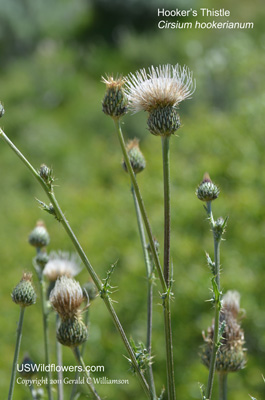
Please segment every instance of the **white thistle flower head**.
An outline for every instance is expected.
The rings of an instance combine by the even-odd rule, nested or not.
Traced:
[[[52,251],[49,256],[49,260],[45,267],[43,271],[44,276],[50,281],[53,282],[59,277],[63,276],[72,277],[76,276],[82,269],[79,258],[78,258],[77,254],[59,251],[59,252]]]
[[[173,134],[180,126],[180,122],[176,110],[180,102],[191,97],[195,90],[196,86],[192,73],[185,65],[182,69],[179,64],[174,65],[167,64],[157,67],[152,66],[148,70],[142,69],[133,74],[129,74],[126,80],[126,87],[125,92],[128,97],[128,108],[135,113],[142,110],[149,112],[148,127],[151,133],[155,135],[164,136]]]
[[[57,279],[54,289],[51,291],[49,299],[53,307],[59,314],[62,320],[73,319],[78,318],[80,311],[80,307],[84,299],[83,291],[79,283],[75,280],[66,276],[63,276]]]

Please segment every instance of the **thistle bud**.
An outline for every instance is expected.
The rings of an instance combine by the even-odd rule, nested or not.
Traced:
[[[42,222],[44,221],[38,221],[35,228],[32,231],[29,236],[28,240],[31,245],[35,247],[40,248],[44,247],[48,245],[50,241],[50,238],[44,223]]]
[[[1,102],[0,103],[0,118],[3,117],[4,113],[5,115],[5,110]]]
[[[97,289],[94,283],[92,282],[87,282],[82,286],[84,298],[85,297],[86,299],[88,295],[89,301],[90,301],[94,300],[97,296],[98,292],[97,293]]]
[[[146,163],[145,159],[139,147],[139,140],[135,138],[134,140],[128,142],[127,146],[126,146],[129,159],[133,170],[135,174],[136,174],[144,170]],[[124,161],[123,161],[122,165],[125,171],[128,172],[127,167]]]
[[[48,262],[49,260],[49,255],[45,252],[40,251],[35,258],[35,261],[37,265],[41,268],[42,271]]]
[[[121,117],[127,112],[127,108],[128,102],[127,97],[124,92],[123,87],[125,82],[123,78],[117,78],[116,80],[111,76],[107,76],[107,78],[102,77],[102,81],[106,84],[106,92],[102,102],[102,109],[105,114],[110,116],[115,119],[119,119]]]
[[[196,194],[199,200],[201,200],[207,202],[215,200],[218,196],[219,194],[219,190],[217,186],[212,182],[208,173],[205,173],[202,181],[196,190]]]
[[[243,369],[246,363],[246,359],[245,354],[246,350],[243,346],[245,342],[244,339],[244,333],[238,321],[238,314],[240,310],[240,296],[238,292],[234,291],[228,291],[223,298],[220,319],[220,326],[223,326],[224,328],[220,342],[221,344],[217,352],[216,365],[216,370],[219,372],[234,372]],[[204,364],[209,368],[212,350],[214,331],[214,324],[207,330],[207,337],[204,337],[205,344],[203,347],[201,357]]]
[[[73,319],[63,320],[59,327],[57,333],[57,340],[63,345],[71,347],[75,347],[80,345],[88,339],[88,333],[86,325],[79,319],[75,318]]]
[[[52,169],[51,169],[44,164],[42,164],[40,168],[39,173],[40,176],[49,187],[51,187],[53,182],[54,182],[53,172]]]
[[[214,236],[216,240],[220,240],[222,236],[225,231],[226,226],[228,217],[227,219],[226,217],[225,221],[222,217],[220,217],[214,222],[213,226],[213,230]]]
[[[35,290],[32,283],[32,274],[30,273],[24,273],[22,279],[14,289],[11,295],[14,302],[22,307],[26,307],[36,303],[36,295]]]
[[[158,107],[152,110],[149,115],[147,122],[148,128],[150,132],[154,135],[159,136],[169,136],[175,133],[180,127],[180,120],[177,111],[176,107],[167,106],[165,107]]]

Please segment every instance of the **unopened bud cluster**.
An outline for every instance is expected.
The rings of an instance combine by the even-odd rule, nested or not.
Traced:
[[[103,79],[103,81],[106,85],[106,92],[102,102],[102,108],[104,113],[114,118],[119,118],[123,116],[127,111],[128,101],[127,97],[124,92],[123,87],[125,82],[122,78],[118,78],[115,80],[112,76]]]
[[[146,162],[144,156],[141,151],[139,147],[139,140],[135,138],[134,140],[128,142],[127,147],[127,151],[130,162],[133,170],[135,174],[139,173],[144,170],[146,166]],[[122,165],[125,171],[128,172],[127,167],[124,161]]]
[[[217,186],[212,182],[208,173],[205,173],[203,180],[197,188],[196,190],[196,194],[199,200],[203,201],[208,202],[215,200],[218,196],[219,194],[219,190]]]
[[[24,273],[21,280],[18,284],[13,290],[11,295],[14,302],[22,307],[26,307],[35,304],[36,300],[36,295],[35,290],[32,283],[32,274],[30,273]]]
[[[234,372],[242,369],[245,367],[246,361],[244,343],[244,333],[238,321],[238,316],[240,309],[240,303],[239,305],[240,298],[239,293],[235,291],[228,291],[225,295],[222,302],[222,308],[220,318],[220,325],[224,324],[224,331],[220,340],[221,344],[217,352],[216,365],[216,370],[219,372]],[[212,351],[214,328],[214,324],[208,328],[207,337],[204,337],[205,344],[202,349],[202,355],[201,353],[202,362],[209,368]]]
[[[51,169],[44,164],[42,164],[40,168],[39,173],[40,176],[49,187],[51,188],[54,181],[53,173],[52,169]]]
[[[78,346],[88,339],[88,335],[87,328],[82,320],[80,307],[84,299],[84,293],[79,283],[73,279],[63,276],[57,280],[54,288],[50,294],[50,302],[55,310],[57,311],[61,319],[61,323],[57,331],[57,338],[60,343],[66,346],[73,347]]]

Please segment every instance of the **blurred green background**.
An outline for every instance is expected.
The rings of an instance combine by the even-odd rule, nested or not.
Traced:
[[[227,232],[221,250],[222,275],[221,279],[223,291],[234,289],[241,293],[241,305],[246,311],[246,317],[242,322],[245,332],[248,362],[244,370],[229,377],[229,398],[235,400],[249,399],[249,394],[261,400],[265,393],[264,375],[265,337],[264,243],[265,229],[264,188],[265,179],[264,156],[265,58],[264,1],[215,1],[215,8],[225,7],[231,11],[230,21],[254,21],[254,30],[158,30],[157,8],[199,8],[198,2],[191,0],[180,1],[64,0],[0,0],[0,99],[7,111],[0,125],[37,169],[43,163],[53,167],[56,177],[56,193],[61,206],[99,276],[103,279],[111,264],[119,260],[111,282],[119,289],[113,296],[117,311],[128,335],[139,341],[145,341],[146,287],[145,271],[133,208],[128,176],[121,168],[121,154],[112,121],[101,112],[101,103],[105,88],[101,81],[101,75],[133,72],[139,68],[166,63],[188,65],[194,74],[198,86],[192,100],[182,103],[180,109],[182,128],[171,141],[172,213],[172,258],[175,270],[174,301],[172,308],[176,384],[178,399],[200,399],[198,382],[206,383],[208,374],[198,355],[202,341],[201,332],[210,325],[213,314],[210,304],[205,301],[209,298],[210,276],[203,251],[213,254],[212,238],[202,204],[193,193],[206,170],[221,189],[220,198],[212,205],[215,217],[229,215]],[[37,219],[44,219],[51,237],[50,249],[74,250],[60,224],[40,210],[35,198],[46,201],[45,195],[35,180],[2,140],[0,146],[1,185],[0,204],[0,233],[1,295],[0,387],[7,397],[19,309],[11,300],[10,293],[21,277],[24,270],[33,270],[31,261],[35,251],[26,241]],[[136,377],[131,375],[121,341],[101,300],[97,299],[91,306],[91,329],[85,360],[87,364],[105,365],[105,375],[110,379],[130,379],[129,386],[102,385],[97,388],[102,397],[122,399],[144,398]],[[160,139],[147,132],[145,113],[123,118],[125,138],[139,137],[148,168],[138,177],[154,233],[161,243],[163,239],[163,207]],[[34,306],[26,311],[20,359],[28,351],[36,363],[44,363],[40,301]],[[160,304],[158,281],[154,301],[154,371],[158,393],[166,382],[162,308]],[[29,399],[27,388],[16,385],[14,399]],[[52,362],[55,362],[54,316],[51,315]],[[64,348],[64,364],[74,364],[71,350]],[[78,277],[83,284],[89,277],[84,269]],[[202,7],[212,7],[212,1],[205,0]],[[65,386],[65,398],[69,398],[69,388]]]

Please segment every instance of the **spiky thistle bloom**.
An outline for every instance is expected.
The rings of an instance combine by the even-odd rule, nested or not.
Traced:
[[[79,283],[75,280],[66,276],[63,276],[57,279],[54,289],[51,291],[49,299],[54,309],[57,311],[63,321],[69,318],[79,317],[78,316],[80,313],[80,307],[84,299],[83,291]]]
[[[49,259],[43,271],[43,275],[50,281],[55,283],[56,279],[62,276],[73,277],[77,275],[82,269],[78,256],[74,252],[73,254],[66,252],[61,251],[57,252],[54,251],[49,254]]]
[[[218,350],[216,361],[216,370],[219,372],[234,372],[243,369],[246,363],[244,343],[244,333],[238,321],[238,315],[240,311],[240,296],[238,292],[234,291],[228,291],[225,295],[222,302],[222,308],[220,316],[220,325],[224,325],[221,341],[221,345]],[[203,346],[201,355],[203,363],[209,368],[212,349],[214,331],[214,325],[208,328],[206,337],[204,336],[205,345]]]
[[[35,290],[32,283],[32,274],[30,273],[23,273],[22,279],[21,280],[18,284],[13,290],[11,295],[14,302],[22,307],[26,307],[35,304],[36,300],[36,295]]]
[[[155,135],[165,136],[173,134],[180,126],[180,121],[177,112],[178,105],[184,100],[190,98],[194,92],[196,87],[192,73],[185,65],[182,69],[179,64],[174,65],[167,64],[157,67],[152,66],[148,70],[142,69],[133,74],[129,74],[126,81],[126,87],[125,91],[128,97],[129,107],[134,113],[138,112],[142,110],[149,112],[148,127],[151,133]]]
[[[118,77],[115,79],[111,75],[106,77],[102,77],[102,82],[106,84],[106,92],[102,102],[102,108],[104,113],[110,116],[115,119],[122,117],[127,111],[128,100],[125,94],[123,89],[125,81],[122,77]]]
[[[57,331],[57,338],[60,343],[66,346],[75,347],[87,340],[88,336],[87,328],[82,320],[80,307],[84,299],[84,295],[83,290],[78,282],[71,278],[63,276],[57,279],[55,286],[50,295],[50,302],[55,310],[57,311],[61,319],[60,325]]]
[[[144,156],[141,151],[139,147],[139,141],[136,137],[134,139],[128,142],[126,147],[129,159],[133,170],[135,174],[139,173],[145,169],[146,163]],[[125,171],[128,172],[127,169],[125,162],[123,161],[122,165]]]

